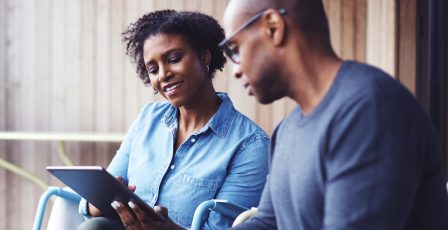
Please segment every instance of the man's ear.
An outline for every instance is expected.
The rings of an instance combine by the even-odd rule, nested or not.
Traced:
[[[278,11],[274,9],[267,9],[263,17],[263,20],[265,24],[266,30],[266,32],[276,46],[282,45],[285,38],[285,23],[284,19]]]

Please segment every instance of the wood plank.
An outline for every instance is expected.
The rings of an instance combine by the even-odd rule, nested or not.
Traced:
[[[205,0],[201,0],[200,9],[197,10],[203,13],[208,14],[210,15],[213,14],[214,8],[214,4],[215,6],[216,1]]]
[[[36,52],[40,56],[36,60],[36,69],[35,94],[36,102],[35,100],[36,108],[34,114],[36,122],[35,126],[35,130],[49,130],[51,125],[50,122],[50,112],[51,100],[50,96],[51,92],[50,82],[50,69],[51,57],[49,52],[51,45],[51,30],[50,25],[51,21],[50,0],[43,0],[35,5],[36,14],[35,21],[36,30],[38,31],[36,34]],[[50,143],[35,143],[36,149],[39,149],[39,160],[36,160],[36,167],[37,174],[43,178],[49,179],[49,175],[45,171],[45,166],[51,163],[51,158]],[[36,151],[32,151],[33,154]]]
[[[354,59],[361,62],[365,62],[366,58],[366,9],[367,5],[366,0],[356,0],[355,3],[355,36],[355,54]]]
[[[273,126],[271,121],[272,119],[272,106],[268,105],[263,105],[259,103],[256,104],[257,113],[257,117],[255,121],[268,135],[271,135],[275,127]]]
[[[80,34],[77,36],[81,43],[81,56],[79,81],[82,88],[82,92],[79,96],[81,104],[80,107],[81,113],[79,118],[80,120],[80,130],[89,132],[96,131],[95,123],[96,103],[95,96],[97,82],[96,79],[96,52],[95,48],[96,36],[95,32],[97,27],[95,12],[96,6],[95,1],[87,0],[81,0],[81,11],[79,16],[81,19],[81,25]],[[80,147],[80,152],[85,153],[80,156],[78,164],[83,165],[93,165],[96,160],[96,155],[94,152],[94,143],[83,143]]]
[[[0,53],[0,117],[0,130],[6,130],[7,120],[7,111],[3,108],[7,108],[7,75],[6,68],[7,64],[6,49],[6,34],[8,22],[8,15],[7,8],[8,0],[3,0],[5,1],[0,1],[0,31],[6,31],[0,34],[0,50],[4,51]],[[8,215],[7,210],[8,190],[8,186],[5,182],[7,181],[7,172],[4,168],[0,168],[0,180],[5,184],[2,186],[0,186],[0,203],[5,204],[0,210],[0,219],[4,221],[0,221],[0,229],[7,229]],[[5,159],[7,158],[6,149],[6,142],[0,140],[0,158]]]
[[[161,101],[164,100],[161,96],[154,94],[154,89],[150,86],[145,86],[141,81],[137,84],[138,100],[138,106],[139,110],[146,104],[149,102]],[[169,9],[168,2],[169,1],[160,1],[160,0],[148,2],[145,0],[140,0],[142,5],[141,9],[145,8],[145,10],[138,13],[138,17],[140,17],[147,13],[152,12],[156,10],[160,10]]]
[[[340,54],[343,59],[354,59],[355,57],[356,38],[355,16],[356,9],[355,8],[355,0],[345,0],[341,2],[341,28],[340,32],[341,42],[340,40],[341,47]]]
[[[65,93],[67,106],[66,107],[67,115],[65,116],[65,120],[68,124],[65,130],[75,132],[80,130],[81,126],[81,122],[80,118],[83,111],[81,109],[81,95],[83,95],[84,88],[82,87],[80,77],[82,72],[81,69],[81,57],[82,53],[81,42],[81,1],[67,1],[65,10],[66,24],[66,37],[65,44],[67,52],[64,63],[67,89]],[[79,144],[68,143],[70,144],[66,144],[66,151],[75,164],[79,164],[82,157]]]
[[[125,79],[124,78],[124,65],[125,59],[123,54],[124,48],[121,41],[121,34],[125,25],[123,10],[125,6],[125,2],[120,0],[111,1],[109,20],[110,22],[110,54],[109,97],[112,103],[108,105],[109,109],[110,119],[109,124],[115,124],[109,127],[109,131],[120,132],[127,129],[124,126],[124,119],[123,108],[125,108],[124,97],[125,92],[123,87]]]
[[[110,17],[111,2],[107,0],[98,0],[96,3],[96,25],[97,23],[96,32],[96,78],[97,81],[96,86],[96,117],[95,122],[97,131],[106,132],[110,129],[111,114],[109,112],[109,108],[114,103],[109,99],[111,88],[110,76],[111,72],[111,51],[110,47],[111,41],[111,26]],[[99,165],[108,165],[110,159],[107,153],[111,151],[108,144],[99,143],[95,145],[96,160]]]
[[[217,71],[213,80],[213,87],[214,85],[216,91],[219,92],[227,92],[230,82],[230,78],[234,78],[232,73],[233,63],[229,60],[227,60],[227,62],[224,66],[223,72]],[[213,11],[209,12],[204,11],[209,7],[204,4],[210,1],[202,0],[199,2],[200,8],[198,8],[198,10],[203,13],[207,14],[213,17],[222,25],[223,10],[227,4],[226,1],[216,1],[214,2]],[[242,90],[242,87],[239,88]]]
[[[9,89],[8,92],[7,117],[12,119],[7,119],[7,128],[12,130],[21,128],[20,123],[23,119],[23,115],[20,110],[21,102],[21,93],[23,86],[22,69],[20,60],[23,52],[21,44],[23,41],[21,28],[23,25],[23,4],[18,0],[9,0],[7,6],[8,24],[6,32],[7,47],[6,51],[7,63],[6,75]],[[8,197],[8,202],[5,203],[8,217],[5,222],[6,227],[17,226],[18,229],[27,229],[24,225],[24,221],[19,220],[19,216],[22,216],[20,211],[23,207],[23,203],[21,201],[21,192],[25,189],[22,184],[20,178],[10,172],[6,172],[6,180],[7,188],[6,197]],[[13,142],[8,144],[6,150],[7,154],[6,159],[7,160],[16,164],[21,164],[20,146]]]
[[[200,0],[183,0],[184,2],[184,10],[189,11],[198,11],[200,8],[200,2],[201,4]]]
[[[36,1],[21,1],[21,30],[21,50],[27,54],[21,56],[20,65],[26,62],[27,68],[22,68],[20,78],[23,82],[20,92],[19,99],[20,103],[17,108],[22,115],[22,120],[15,120],[21,123],[17,125],[21,130],[34,130],[37,122],[35,114],[38,109],[36,106],[37,97],[31,95],[36,95],[36,89],[35,84],[38,80],[36,74],[36,40],[36,27],[32,25],[35,23],[35,9]],[[15,195],[20,197],[21,217],[26,220],[33,220],[35,209],[29,208],[30,204],[36,206],[39,196],[42,190],[30,181],[19,178],[22,189]],[[38,167],[35,162],[40,158],[36,154],[31,153],[36,149],[34,141],[26,143],[20,143],[20,150],[18,164],[23,168],[28,171],[36,174],[38,170],[42,175],[42,171],[37,169]],[[21,221],[20,225],[22,229],[28,229],[33,226],[30,221]]]
[[[280,122],[285,116],[286,115],[284,111],[286,110],[286,98],[285,98],[278,100],[271,104],[272,113],[271,126],[273,128],[272,131],[274,131],[275,127],[277,127]]]
[[[132,64],[129,57],[124,55],[125,53],[124,43],[123,46],[123,52],[122,56],[125,56],[124,63],[125,74],[123,74],[125,91],[124,98],[125,107],[124,111],[125,121],[125,125],[126,129],[130,126],[132,122],[136,117],[140,109],[139,96],[139,89],[143,84],[141,80],[137,77],[135,64]],[[125,15],[126,24],[125,29],[132,23],[136,22],[140,15],[140,0],[132,0],[130,1],[126,1],[126,11]]]
[[[329,25],[330,31],[331,42],[336,54],[341,55],[342,49],[341,41],[342,25],[341,5],[342,5],[341,0],[332,0],[326,2],[326,6]]]
[[[399,14],[398,18],[399,22],[397,23],[399,27],[398,35],[397,39],[398,51],[398,56],[397,79],[407,87],[414,95],[416,94],[417,60],[417,49],[416,51],[417,43],[417,30],[416,32],[417,24],[417,0],[398,0],[399,7],[398,14]]]
[[[171,9],[178,11],[182,11],[185,10],[185,1],[181,0],[166,0],[164,1],[168,2],[168,8]]]
[[[169,2],[165,0],[154,0],[155,4],[155,10],[160,10],[169,9]]]
[[[367,48],[366,59],[367,63],[377,66],[393,76],[397,75],[395,65],[396,61],[395,56],[396,27],[395,18],[395,1],[385,0],[380,0],[376,1],[367,1]]]

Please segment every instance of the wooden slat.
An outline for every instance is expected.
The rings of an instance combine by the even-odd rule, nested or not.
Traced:
[[[17,108],[17,112],[22,114],[20,123],[19,125],[21,130],[34,130],[37,123],[35,113],[40,108],[36,108],[36,102],[39,98],[29,95],[36,95],[35,92],[36,88],[35,85],[38,80],[36,76],[36,58],[35,45],[37,28],[35,26],[26,29],[27,25],[32,25],[35,21],[35,7],[36,1],[20,1],[21,15],[21,23],[20,28],[21,32],[21,49],[26,55],[16,54],[21,58],[16,61],[19,61],[21,66],[26,63],[27,67],[20,70],[19,78],[22,82],[19,98],[20,103]],[[34,210],[29,208],[28,204],[32,204],[36,203],[42,190],[40,188],[26,180],[20,180],[21,185],[21,189],[17,195],[21,197],[20,203],[21,216],[24,218],[33,218],[34,214]],[[35,150],[35,143],[30,142],[28,143],[21,143],[17,161],[24,169],[36,174],[38,165],[35,162],[40,158],[35,154],[28,154]],[[19,224],[23,230],[32,227],[25,222],[23,222]]]
[[[126,55],[123,61],[125,63],[124,68],[126,73],[121,77],[123,77],[125,90],[124,98],[125,108],[124,112],[126,131],[130,124],[135,118],[140,108],[139,97],[139,88],[143,87],[142,82],[137,76],[136,72],[136,68],[134,64],[131,65],[130,58]],[[123,29],[128,27],[132,22],[133,24],[136,20],[144,14],[140,14],[140,0],[132,0],[130,1],[126,1],[126,7],[125,26]],[[124,56],[125,50],[124,44],[122,46],[123,48],[121,56]]]
[[[0,53],[0,107],[5,108],[7,103],[7,79],[6,64],[7,60],[6,51],[6,34],[8,22],[8,14],[6,8],[8,4],[7,0],[3,1],[0,1],[0,31],[6,31],[0,34],[0,50],[4,51]],[[7,211],[8,195],[9,195],[8,191],[9,189],[6,183],[7,181],[7,171],[4,169],[0,169],[0,180],[3,184],[0,188],[0,203],[4,204],[3,208],[0,209],[0,219],[4,220],[0,222],[0,229],[7,229],[8,218],[7,217],[8,213]],[[0,129],[5,131],[7,123],[7,109],[0,109]],[[5,159],[7,158],[6,149],[6,143],[0,140],[0,158]]]
[[[7,63],[7,72],[6,72],[8,87],[7,117],[12,119],[7,119],[7,128],[14,129],[21,129],[20,123],[23,121],[23,115],[20,111],[21,99],[21,94],[23,81],[19,54],[23,54],[23,50],[21,44],[23,41],[23,37],[21,28],[22,24],[23,8],[21,2],[18,0],[9,0],[7,6],[8,12],[7,14],[9,23],[6,32],[6,40],[9,41],[6,51]],[[22,182],[18,177],[7,171],[5,184],[8,185],[6,196],[10,202],[5,202],[7,215],[12,217],[6,219],[5,223],[7,227],[15,225],[19,228],[25,228],[24,223],[19,221],[18,218],[22,214],[19,210],[23,208],[23,205],[19,198],[22,190],[25,189]],[[6,159],[16,164],[19,164],[21,160],[20,151],[20,146],[16,143],[9,143],[6,149],[7,153]]]
[[[232,64],[230,60],[228,60],[222,72],[217,71],[213,80],[213,84],[215,88],[216,91],[220,92],[224,92],[228,91],[229,84],[230,78],[233,78],[232,71],[231,73]],[[222,25],[223,12],[227,3],[225,2],[227,1],[215,1],[215,4],[212,12],[205,12],[201,10],[201,12],[205,13],[215,18]],[[202,0],[199,5],[200,8],[202,4],[204,4]],[[197,7],[196,11],[197,10],[202,9]]]
[[[398,59],[397,76],[398,80],[402,83],[415,95],[416,91],[416,87],[417,55],[416,47],[417,37],[416,39],[417,33],[416,29],[417,27],[417,20],[416,16],[417,12],[416,8],[417,4],[417,0],[398,0],[399,8],[398,15],[399,21],[399,28],[397,40],[398,40]]]
[[[95,12],[96,6],[95,1],[85,0],[81,0],[81,12],[77,19],[81,20],[81,25],[80,34],[76,36],[81,41],[81,57],[79,81],[83,92],[79,94],[81,106],[80,107],[81,112],[80,117],[80,130],[85,131],[96,131],[94,114],[96,113],[96,87],[97,83],[96,78],[96,65],[95,61],[96,53],[95,47],[96,35],[95,31],[97,27]],[[80,156],[78,165],[92,165],[96,160],[96,154],[94,154],[94,144],[90,143],[84,143],[80,145],[80,153],[85,153]]]
[[[108,111],[110,115],[110,123],[115,124],[115,125],[109,128],[109,131],[118,132],[125,129],[124,124],[125,123],[123,114],[121,112],[122,108],[126,108],[124,101],[124,81],[127,79],[124,79],[124,46],[122,47],[121,36],[124,26],[124,20],[123,9],[126,2],[121,0],[114,0],[109,2],[111,3],[109,19],[110,23],[110,56],[109,93],[109,98],[116,106],[107,106],[109,107]]]
[[[353,44],[356,44],[356,38],[355,15],[356,10],[355,7],[355,2],[358,0],[345,0],[341,2],[341,24],[339,33],[341,38],[340,43],[341,47],[340,48],[340,54],[343,59],[354,59],[355,55],[355,50],[356,46]]]
[[[214,9],[214,5],[216,4],[216,1],[202,0],[201,0],[200,9],[197,10],[203,13],[210,14],[212,14]]]
[[[356,35],[354,47],[355,50],[354,59],[361,62],[365,62],[366,58],[366,22],[367,18],[366,14],[367,0],[356,0],[355,3],[355,7],[354,11],[355,15],[354,21],[355,19],[355,32],[356,30],[355,37]]]
[[[342,0],[327,0],[329,1],[325,1],[325,6],[328,17],[329,26],[330,30],[330,35],[332,44],[335,51],[338,55],[341,55],[342,49],[341,33],[342,29],[341,30],[342,25],[341,18],[342,20],[341,10]]]
[[[111,115],[109,109],[114,103],[110,98],[112,88],[110,76],[111,74],[111,41],[112,37],[111,30],[111,2],[107,0],[98,0],[96,3],[96,21],[97,25],[96,30],[96,60],[95,58],[96,68],[97,91],[96,98],[96,118],[95,122],[97,131],[107,132],[110,128]],[[113,151],[107,144],[100,143],[95,145],[95,150],[97,163],[104,166],[108,164],[110,160],[110,156],[107,154]]]
[[[8,14],[6,8],[8,1],[6,0],[4,1],[0,1],[0,31],[6,31],[0,34],[0,50],[3,50],[0,53],[0,107],[3,109],[0,109],[0,130],[6,130],[7,114],[5,107],[7,99],[6,72],[6,63],[7,59],[6,54],[6,34],[8,21]],[[0,229],[7,229],[7,209],[6,211],[8,197],[6,196],[8,193],[8,186],[4,185],[0,186],[0,203],[5,204],[0,210],[0,219],[5,220],[0,222]],[[6,144],[4,141],[0,141],[0,158],[4,159],[7,157],[6,152]],[[6,178],[7,174],[5,169],[0,169],[0,179],[4,184],[7,180]]]
[[[68,124],[64,130],[75,132],[80,130],[82,120],[80,120],[82,111],[81,106],[81,96],[83,92],[80,78],[81,72],[81,62],[82,64],[81,55],[81,41],[80,37],[81,31],[81,20],[79,16],[81,13],[81,1],[67,1],[65,6],[66,28],[66,39],[65,44],[67,52],[64,62],[65,72],[65,83],[67,86],[65,94],[66,98],[66,113],[65,120]],[[80,145],[71,143],[66,145],[66,149],[74,163],[78,165],[81,160]]]
[[[180,11],[185,10],[185,1],[181,0],[165,0],[168,4],[168,6],[166,6],[170,9],[173,9],[177,11]]]
[[[393,76],[395,76],[395,44],[396,38],[395,34],[396,30],[395,23],[395,1],[385,0],[379,0],[377,1],[367,1],[367,46],[366,61],[369,63],[382,69]]]
[[[51,0],[43,0],[36,4],[35,7],[36,15],[34,20],[38,32],[36,32],[36,51],[39,55],[39,58],[36,58],[36,72],[35,91],[36,105],[34,115],[36,121],[35,130],[50,130],[50,105],[51,101],[50,74],[49,76],[50,70],[51,57],[49,52],[51,45],[51,30],[50,26],[51,16],[51,12],[50,8],[51,4]],[[49,175],[45,172],[44,167],[46,165],[51,161],[50,143],[36,143],[35,146],[40,152],[39,160],[36,160],[36,167],[38,175],[49,180]]]
[[[198,11],[196,10],[200,9],[200,0],[183,0],[184,2],[185,9],[183,10],[190,11]]]

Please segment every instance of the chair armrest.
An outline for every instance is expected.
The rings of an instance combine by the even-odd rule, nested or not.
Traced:
[[[237,217],[232,225],[233,228],[235,226],[242,223],[251,217],[257,212],[257,208],[254,207],[249,210],[247,210],[243,212]]]
[[[74,202],[79,202],[81,197],[77,194],[73,192],[64,190],[64,189],[57,187],[50,186],[41,196],[37,207],[32,230],[40,230],[45,212],[46,207],[49,199],[54,195],[58,196],[65,199],[70,200]]]
[[[203,224],[203,219],[210,211],[214,211],[224,215],[232,218],[236,218],[240,213],[245,211],[249,209],[247,208],[239,205],[233,204],[225,200],[219,200],[213,199],[211,200],[205,201],[200,204],[196,209],[193,218],[191,228],[191,230],[199,230]]]

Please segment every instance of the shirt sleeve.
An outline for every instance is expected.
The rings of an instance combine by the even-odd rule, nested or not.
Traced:
[[[235,155],[229,166],[228,173],[220,189],[214,199],[220,199],[249,208],[258,206],[259,200],[265,183],[268,170],[268,157],[269,139],[263,134],[259,133],[246,140],[241,149]],[[205,224],[203,229],[218,229],[232,224],[233,220],[215,212],[211,212],[208,219]]]
[[[265,230],[276,229],[276,220],[275,213],[271,198],[270,187],[270,178],[268,175],[263,191],[257,211],[255,215],[254,215],[243,223],[231,229],[257,230]],[[274,150],[276,142],[277,131],[281,124],[281,122],[276,128],[273,133],[270,145],[270,150],[269,165],[271,165],[272,155],[274,154]]]
[[[347,102],[347,108],[342,110],[335,118],[328,135],[326,155],[322,157],[325,167],[326,175],[324,215],[324,229],[404,229],[415,199],[424,161],[423,156],[418,152],[419,134],[414,125],[413,115],[403,116],[403,112],[397,113],[393,112],[396,108],[383,105],[379,106],[375,100],[367,98],[356,98],[357,102]]]

